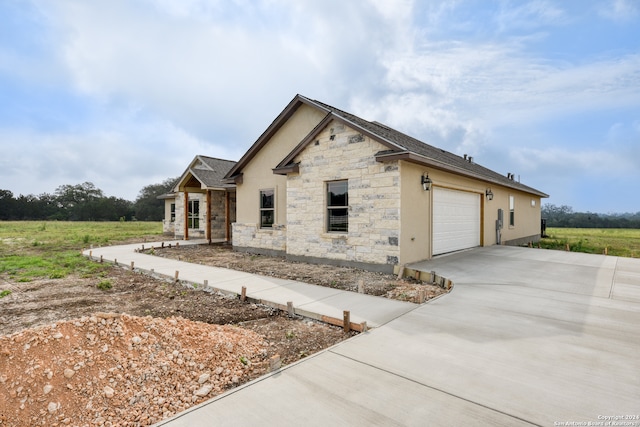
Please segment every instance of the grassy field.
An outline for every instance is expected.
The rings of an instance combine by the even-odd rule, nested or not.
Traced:
[[[12,279],[19,281],[29,281],[36,278],[62,278],[72,273],[88,276],[100,274],[104,267],[99,264],[91,262],[80,254],[81,248],[88,248],[92,245],[97,246],[113,244],[134,240],[159,239],[162,234],[162,224],[158,222],[53,222],[31,221],[0,221],[0,275],[7,275]]]
[[[606,247],[608,255],[628,257],[640,258],[640,229],[602,229],[598,228],[594,229],[568,228],[547,228],[547,234],[549,237],[541,240],[541,247],[551,249],[557,249],[566,250],[567,243],[571,251],[600,254],[604,253]]]

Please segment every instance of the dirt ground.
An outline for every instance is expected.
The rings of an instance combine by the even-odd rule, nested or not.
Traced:
[[[192,245],[175,248],[147,248],[146,252],[159,256],[195,263],[233,269],[261,275],[299,281],[316,285],[357,292],[360,284],[363,288],[364,293],[379,296],[416,303],[420,290],[424,291],[426,301],[447,291],[437,286],[408,278],[399,279],[394,275],[373,272],[352,268],[302,263],[290,261],[283,258],[252,254],[234,251],[227,245],[213,244],[215,245]]]
[[[355,335],[340,328],[303,318],[291,319],[278,310],[255,304],[242,302],[236,298],[194,289],[111,266],[99,277],[85,278],[73,276],[65,278],[14,282],[0,275],[0,289],[12,291],[0,300],[0,427],[42,425],[115,426],[135,426],[152,424],[236,386],[265,374],[280,363],[285,366]],[[287,262],[283,259],[238,253],[225,246],[206,245],[168,249],[154,249],[155,255],[179,258],[185,261],[220,266],[271,276],[289,278],[319,285],[357,291],[359,283],[366,293],[413,301],[421,288],[428,299],[445,292],[438,287],[392,276],[353,269]],[[109,289],[98,289],[106,280],[111,285]]]

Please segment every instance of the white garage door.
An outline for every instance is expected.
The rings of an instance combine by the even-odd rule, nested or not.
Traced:
[[[480,194],[433,187],[433,255],[441,254],[468,248],[475,247],[480,245]]]

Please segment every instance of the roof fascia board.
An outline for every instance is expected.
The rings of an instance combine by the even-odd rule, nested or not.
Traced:
[[[436,169],[475,179],[492,184],[498,185],[536,195],[545,198],[550,197],[546,194],[529,187],[523,189],[524,185],[513,185],[486,177],[461,168],[437,161],[415,153],[407,151],[397,153],[392,153],[376,155],[376,161],[380,162],[398,160],[402,160],[421,165],[432,167]]]
[[[221,181],[224,183],[231,184],[242,184],[243,180],[243,173],[238,173],[238,174],[228,177],[225,176]]]
[[[274,174],[282,175],[286,175],[289,173],[298,173],[299,171],[299,164],[297,163],[293,163],[295,164],[291,164],[284,166],[279,167],[272,169],[272,170]]]

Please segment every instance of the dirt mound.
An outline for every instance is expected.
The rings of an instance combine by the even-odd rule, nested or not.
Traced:
[[[267,343],[255,332],[237,327],[206,324],[175,317],[165,319],[103,313],[26,330],[7,336],[0,336],[0,426],[53,426],[57,425],[104,426],[150,425],[250,379],[254,370],[262,372],[267,364]]]

